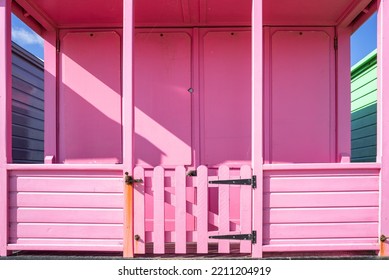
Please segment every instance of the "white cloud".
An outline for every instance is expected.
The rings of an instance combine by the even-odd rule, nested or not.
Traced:
[[[42,45],[43,43],[43,39],[38,35],[37,34],[20,27],[12,27],[12,40],[17,43],[23,46],[24,45],[36,45],[34,44]]]

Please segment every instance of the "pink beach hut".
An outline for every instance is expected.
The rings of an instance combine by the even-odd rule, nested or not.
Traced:
[[[5,256],[16,250],[123,252],[126,257],[169,253],[180,254],[197,253],[244,254],[258,258],[272,255],[366,253],[388,255],[389,214],[389,98],[389,34],[389,0],[230,0],[226,1],[210,0],[67,0],[0,0],[0,255]],[[45,162],[41,164],[13,164],[11,150],[11,11],[44,37],[45,57]],[[350,163],[350,36],[374,11],[378,11],[378,76],[377,159],[375,163]]]

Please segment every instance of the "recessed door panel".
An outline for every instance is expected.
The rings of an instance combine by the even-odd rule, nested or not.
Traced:
[[[183,32],[138,32],[135,37],[135,137],[135,145],[134,152],[136,165],[155,166],[160,165],[165,166],[188,165],[192,164],[192,148],[191,96],[190,89],[192,85],[191,81],[192,75],[192,60],[191,37],[189,33]]]
[[[61,42],[60,65],[59,123],[59,161],[74,163],[120,163],[122,159],[122,136],[121,113],[121,39],[119,34],[115,32],[67,32],[62,38]]]
[[[238,166],[249,163],[251,159],[251,31],[208,31],[203,36],[202,76],[203,91],[201,96],[202,116],[202,163],[211,166],[222,164],[227,164],[231,166]]]
[[[271,33],[270,76],[270,108],[269,112],[270,118],[270,135],[265,135],[270,141],[270,163],[289,163],[332,162],[334,157],[333,147],[335,136],[333,131],[334,127],[334,114],[332,110],[334,97],[333,70],[334,61],[333,40],[333,32],[330,28],[323,30],[275,30]]]

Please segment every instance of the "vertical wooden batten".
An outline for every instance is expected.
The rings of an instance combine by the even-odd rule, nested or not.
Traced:
[[[123,50],[122,69],[122,87],[123,93],[122,102],[123,142],[123,168],[132,176],[134,166],[133,147],[134,125],[134,118],[133,77],[133,43],[134,25],[133,0],[128,0],[123,2],[123,45],[122,52]],[[125,224],[124,227],[124,246],[123,257],[134,257],[134,239],[133,218],[133,209],[124,209],[124,213],[131,213],[132,217],[124,217]],[[128,191],[132,192],[129,196],[133,197],[133,187]],[[131,203],[129,207],[133,207],[133,203]]]
[[[3,57],[0,61],[0,256],[6,256],[9,251],[7,250],[8,238],[8,181],[7,164],[12,162],[12,142],[11,123],[12,114],[11,110],[12,94],[12,83],[11,42],[11,0],[0,0],[0,57]]]
[[[262,2],[254,0],[252,3],[252,159],[253,175],[257,175],[257,187],[253,192],[253,230],[257,232],[257,243],[253,245],[252,252],[252,257],[258,258],[262,257],[263,227],[263,179],[263,111],[263,25]]]
[[[44,40],[44,100],[44,112],[45,116],[44,129],[44,153],[45,157],[49,157],[56,161],[57,157],[57,81],[58,65],[57,42],[57,33],[54,31],[48,31],[43,34]]]
[[[377,103],[377,162],[381,163],[382,167],[380,177],[380,223],[379,235],[383,237],[389,237],[389,150],[389,74],[389,1],[385,0],[380,0],[378,3],[378,16],[377,31],[378,35],[377,52],[378,82]],[[389,255],[389,240],[380,240],[380,255],[385,256]]]

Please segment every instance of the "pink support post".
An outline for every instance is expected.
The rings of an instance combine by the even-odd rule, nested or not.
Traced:
[[[12,100],[11,51],[11,0],[0,0],[0,57],[2,58],[0,61],[0,256],[6,256],[9,251],[7,250],[8,236],[8,187],[7,164],[12,162],[12,150],[11,120],[12,116],[11,105]]]
[[[263,229],[263,194],[262,189],[263,179],[262,181],[263,173],[263,116],[263,61],[263,29],[262,0],[252,2],[252,158],[253,174],[257,176],[257,187],[253,193],[253,228],[257,233],[257,242],[253,245],[252,252],[252,257],[260,258],[262,257]]]
[[[43,34],[44,40],[44,87],[45,98],[44,107],[45,120],[44,125],[44,149],[45,157],[51,157],[53,160],[53,164],[57,159],[57,90],[57,61],[58,63],[56,46],[57,38],[56,31],[46,32]]]
[[[338,162],[346,161],[351,155],[351,100],[350,67],[351,69],[350,60],[350,44],[351,28],[347,27],[345,28],[339,27],[337,30],[338,46],[336,66],[338,75],[337,76],[336,93],[337,91],[337,118],[336,122],[337,130],[337,142],[336,149],[337,153],[336,158]]]
[[[122,94],[123,94],[122,101],[122,105],[123,141],[122,139],[123,147],[123,165],[124,171],[130,172],[131,177],[134,168],[133,153],[134,118],[133,85],[133,45],[134,23],[133,4],[133,0],[124,1],[123,14],[123,45],[122,49],[123,53],[123,59],[122,66],[123,64],[122,75],[123,79]],[[126,248],[134,248],[134,240],[131,238],[125,238]]]
[[[385,240],[385,237],[389,237],[389,94],[389,12],[389,0],[380,0],[378,3],[378,19],[377,30],[378,34],[377,55],[378,77],[377,111],[377,161],[382,163],[382,167],[380,177],[380,229],[379,234],[383,237],[380,241],[380,256],[389,256],[389,240]]]

